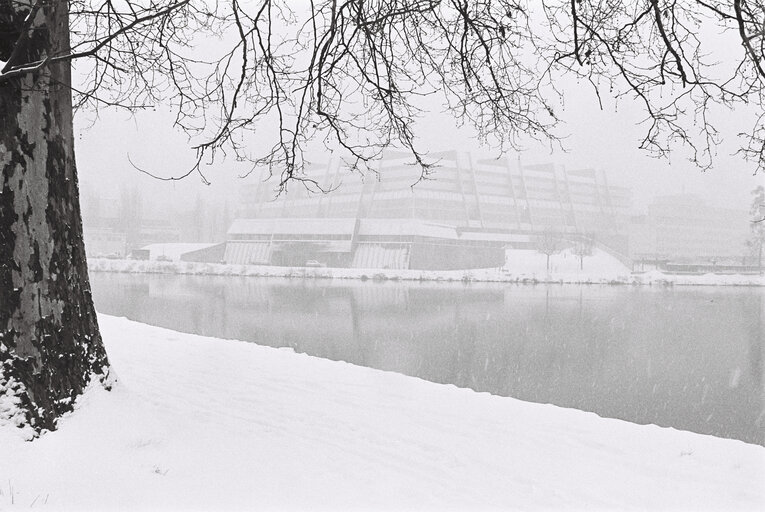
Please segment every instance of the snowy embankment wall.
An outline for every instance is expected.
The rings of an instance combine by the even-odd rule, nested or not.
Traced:
[[[765,277],[761,275],[722,275],[716,274],[694,275],[675,275],[654,271],[643,273],[632,273],[615,259],[608,257],[600,257],[601,266],[597,266],[598,260],[587,257],[584,270],[579,270],[579,260],[573,255],[556,255],[562,261],[553,266],[548,274],[545,270],[544,255],[528,251],[515,251],[508,255],[507,265],[501,268],[447,271],[388,269],[280,267],[276,266],[130,260],[90,259],[88,263],[90,272],[143,273],[198,275],[225,275],[267,277],[385,280],[405,280],[536,283],[663,285],[714,285],[765,286]]]
[[[28,444],[13,425],[0,426],[0,509],[40,507],[71,510],[295,510],[405,509],[410,510],[626,510],[765,510],[765,447],[653,426],[641,426],[575,410],[525,402],[432,383],[405,376],[251,344],[182,334],[113,317],[98,317],[118,382],[111,394],[93,386],[78,403],[76,411],[61,421],[60,429]]]

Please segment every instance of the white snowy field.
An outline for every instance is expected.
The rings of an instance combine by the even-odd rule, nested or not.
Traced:
[[[736,441],[601,418],[594,414],[493,396],[404,376],[245,343],[188,335],[107,316],[99,316],[103,334],[119,383],[111,393],[92,387],[78,403],[77,411],[61,421],[59,430],[31,442],[23,441],[21,431],[8,424],[0,426],[0,510],[38,508],[54,510],[295,510],[352,510],[391,509],[422,510],[589,510],[596,509],[687,510],[765,510],[765,448]]]

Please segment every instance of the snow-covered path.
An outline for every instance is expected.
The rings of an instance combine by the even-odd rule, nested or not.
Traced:
[[[603,263],[599,266],[589,266],[583,271],[579,270],[573,257],[568,258],[566,264],[556,263],[550,273],[545,271],[545,256],[531,251],[519,250],[504,269],[499,268],[464,270],[420,270],[396,269],[328,268],[285,267],[265,265],[244,265],[186,262],[96,259],[88,260],[89,272],[196,275],[338,279],[372,279],[414,281],[467,281],[484,282],[580,284],[679,285],[704,286],[765,286],[765,276],[749,274],[728,274],[679,275],[653,271],[632,274],[626,267]]]
[[[94,388],[81,401],[78,411],[61,422],[60,430],[26,444],[9,425],[0,427],[0,508],[92,509],[318,510],[421,509],[642,509],[713,510],[765,509],[765,448],[736,441],[601,418],[593,414],[487,395],[390,373],[295,354],[290,351],[182,334],[113,317],[99,316],[109,355],[121,382],[111,394]]]

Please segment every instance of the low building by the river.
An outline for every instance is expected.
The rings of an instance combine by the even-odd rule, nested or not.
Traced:
[[[746,242],[751,235],[748,211],[713,207],[694,194],[656,197],[648,207],[647,214],[632,218],[630,245],[630,256],[644,268],[656,267],[669,269],[668,265],[681,265],[701,271],[723,271],[724,267],[731,267],[726,270],[732,272],[733,267],[744,267],[754,265]]]
[[[528,237],[506,234],[496,234],[492,236],[478,236],[473,232],[463,232],[455,227],[410,219],[277,218],[273,219],[236,219],[229,230],[224,259],[227,263],[248,264],[266,264],[288,266],[303,266],[307,263],[335,267],[450,270],[457,269],[501,267],[504,263],[506,245],[511,242],[528,244]]]

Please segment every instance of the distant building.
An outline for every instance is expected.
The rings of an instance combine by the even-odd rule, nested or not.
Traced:
[[[127,243],[126,233],[109,228],[95,227],[83,225],[83,236],[85,244],[86,255],[89,257],[122,256],[126,255]]]
[[[132,236],[129,240],[130,248],[137,248],[152,244],[175,243],[179,243],[181,238],[181,231],[168,219],[140,219],[140,222],[133,231]]]
[[[471,154],[454,151],[429,155],[439,163],[432,176],[418,182],[420,169],[411,165],[411,155],[402,152],[385,151],[377,173],[362,177],[349,173],[335,161],[309,170],[306,178],[314,181],[324,190],[337,189],[328,194],[316,194],[294,188],[274,201],[274,189],[268,182],[262,181],[243,187],[238,216],[246,218],[296,217],[305,218],[405,218],[425,220],[473,229],[530,232],[551,228],[564,232],[600,234],[608,238],[623,236],[622,244],[626,243],[626,232],[631,204],[630,189],[609,185],[605,173],[590,169],[565,171],[550,164],[523,166],[509,159],[473,161]]]
[[[153,243],[132,252],[136,254],[146,254],[145,259],[151,260],[166,261],[207,262],[216,263],[220,263],[223,259],[225,244],[201,243]]]
[[[334,266],[447,269],[502,266],[505,246],[529,248],[533,234],[552,229],[564,236],[589,235],[618,252],[627,253],[627,229],[631,195],[629,190],[608,184],[604,173],[589,169],[566,172],[552,165],[524,166],[507,159],[474,161],[470,154],[454,151],[429,155],[439,162],[432,175],[420,180],[420,168],[411,165],[411,154],[394,151],[385,151],[377,172],[361,176],[351,173],[336,161],[310,168],[304,177],[317,185],[313,193],[295,186],[275,199],[273,187],[265,180],[243,187],[240,200],[239,217],[229,230],[225,261],[233,263],[263,263],[297,265],[313,260]],[[317,193],[318,188],[333,191],[327,194]]]
[[[155,191],[147,195],[147,190],[122,187],[118,197],[108,197],[99,190],[88,190],[83,193],[82,217],[87,253],[92,256],[114,254],[125,256],[149,244],[186,242],[195,243],[219,243],[225,241],[225,234],[233,218],[226,200],[213,196],[209,197],[199,194],[193,200],[169,193],[164,197],[157,198]]]
[[[747,251],[745,242],[749,235],[749,221],[747,212],[714,207],[706,203],[697,196],[688,194],[657,197],[649,206],[647,215],[632,218],[630,245],[630,255],[634,260],[686,263],[708,263],[712,264],[741,263],[746,256]]]
[[[86,249],[86,253],[91,257],[110,255],[125,256],[134,250],[150,244],[165,243],[177,243],[180,239],[180,230],[174,227],[166,220],[141,219],[128,229],[124,229],[116,219],[97,218],[83,224],[83,230]]]

